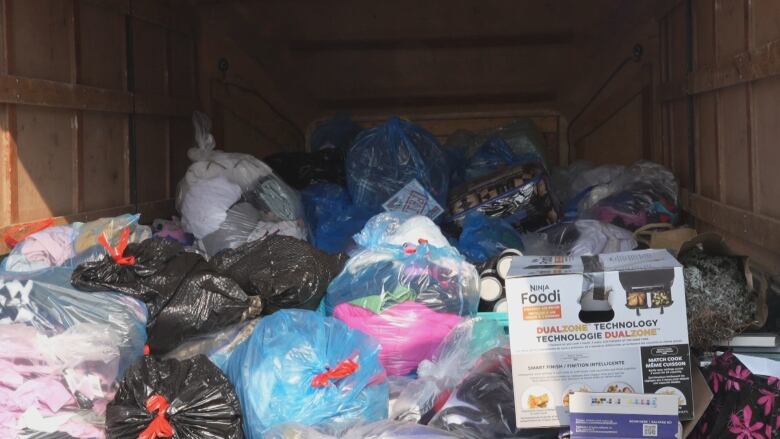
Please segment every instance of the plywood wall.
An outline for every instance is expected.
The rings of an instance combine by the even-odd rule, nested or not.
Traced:
[[[682,180],[687,191],[687,210],[693,215],[700,230],[711,230],[726,236],[734,247],[753,256],[755,260],[772,272],[780,272],[780,185],[776,169],[780,153],[777,141],[780,130],[777,118],[780,106],[780,59],[777,55],[780,44],[780,3],[770,0],[691,0],[673,11],[660,22],[662,35],[663,89],[670,92],[662,98],[664,160]],[[686,28],[690,39],[690,72],[686,47]]]
[[[170,0],[0,0],[0,172],[0,227],[51,217],[82,219],[135,210],[150,214],[169,212],[175,183],[185,170],[173,157],[180,158],[192,143],[188,120],[196,101],[195,20],[186,21],[186,15]]]

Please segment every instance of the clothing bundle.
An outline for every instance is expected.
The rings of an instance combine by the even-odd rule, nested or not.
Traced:
[[[515,405],[512,379],[511,356],[508,348],[496,348],[483,354],[475,366],[460,383],[428,425],[451,432],[464,439],[487,439],[520,438],[536,439],[557,438],[557,432],[549,430],[518,430],[515,421]]]
[[[580,190],[565,202],[565,217],[594,219],[613,224],[632,231],[648,224],[657,223],[665,223],[676,224],[679,220],[678,184],[672,172],[661,165],[646,161],[640,161],[629,167],[607,166],[593,168],[578,165],[576,173],[566,176],[572,183],[573,191]]]
[[[423,238],[413,244],[396,245],[387,242],[402,235],[387,232],[387,228],[377,227],[382,238],[371,238],[375,233],[365,233],[358,243],[369,246],[357,252],[350,258],[342,272],[330,283],[325,300],[325,312],[343,321],[352,328],[360,330],[376,338],[382,346],[381,359],[389,375],[404,375],[415,370],[422,359],[429,359],[444,338],[465,316],[474,315],[478,309],[477,271],[451,246],[436,247]],[[374,228],[370,223],[364,231]]]
[[[2,264],[2,270],[17,272],[29,272],[63,266],[72,268],[81,263],[100,258],[105,252],[99,241],[101,236],[111,243],[116,242],[123,230],[130,228],[130,242],[140,242],[152,236],[151,228],[137,224],[141,215],[124,214],[113,218],[103,218],[87,223],[75,223],[58,226],[49,226],[26,237],[15,246]]]
[[[349,191],[356,206],[372,214],[380,212],[384,203],[408,184],[415,179],[442,207],[446,199],[449,185],[449,173],[447,160],[436,138],[428,131],[412,123],[397,117],[392,117],[383,124],[361,132],[348,151],[346,159],[347,181]]]
[[[318,308],[329,283],[341,270],[346,259],[344,255],[328,255],[314,248],[308,242],[286,236],[274,235],[267,238],[245,244],[235,249],[228,249],[218,254],[211,262],[218,270],[234,279],[248,294],[261,297],[264,302],[263,314],[269,314],[284,308],[300,308],[314,310]]]
[[[146,336],[145,331],[146,314],[143,304],[130,298],[111,293],[84,294],[69,288],[69,269],[51,269],[29,276],[5,272],[0,274],[0,378],[0,437],[32,437],[37,434],[64,434],[77,438],[102,438],[106,407],[116,391],[116,383],[126,368],[142,354]]]
[[[508,346],[509,341],[501,326],[495,321],[477,317],[465,319],[447,335],[430,360],[423,360],[417,368],[417,378],[402,383],[390,410],[390,419],[427,424],[445,401],[453,389],[473,367],[483,354],[491,349]],[[391,394],[393,385],[391,381]]]
[[[260,439],[272,427],[289,422],[315,425],[324,432],[337,435],[358,424],[381,420],[387,417],[388,392],[384,370],[379,361],[379,346],[366,334],[351,329],[338,320],[305,310],[282,310],[261,320],[250,336],[231,353],[223,367],[231,383],[235,386],[244,411],[245,433],[251,439]]]
[[[241,408],[234,389],[220,369],[203,356],[198,356],[182,361],[172,359],[161,361],[149,356],[145,356],[130,368],[120,384],[114,400],[109,403],[106,414],[106,431],[108,439],[146,439],[165,438],[188,439],[243,439]]]
[[[583,219],[570,222],[564,222],[542,229],[535,233],[523,234],[522,239],[527,254],[540,255],[586,256],[629,251],[637,248],[638,244],[631,232],[615,225],[597,220],[587,220]]]
[[[236,281],[220,272],[200,255],[187,251],[178,243],[166,240],[151,239],[138,244],[117,247],[113,257],[106,257],[101,260],[80,265],[72,274],[72,284],[81,291],[116,291],[145,302],[149,310],[148,332],[151,351],[155,354],[163,354],[177,346],[189,337],[210,332],[258,315],[262,305],[261,298],[254,296],[248,296]]]
[[[193,162],[179,186],[176,206],[182,214],[182,223],[187,231],[192,232],[208,255],[212,256],[226,248],[234,248],[244,243],[256,240],[268,235],[277,233],[304,239],[307,235],[303,219],[303,210],[298,193],[275,175],[269,166],[251,155],[224,152],[215,150],[215,141],[210,132],[210,120],[200,112],[193,116],[196,144],[188,153]]]

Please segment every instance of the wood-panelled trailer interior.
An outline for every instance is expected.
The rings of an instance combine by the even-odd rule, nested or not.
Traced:
[[[212,116],[218,148],[263,156],[280,151],[303,150],[315,122],[345,111],[366,127],[394,114],[410,118],[443,139],[456,130],[493,128],[519,117],[531,117],[546,137],[551,164],[564,165],[582,158],[596,163],[629,164],[644,157],[670,167],[679,180],[687,220],[701,231],[716,231],[770,277],[780,272],[780,183],[776,169],[780,160],[778,109],[780,105],[780,2],[773,0],[399,0],[391,2],[358,0],[0,0],[0,228],[54,216],[59,221],[84,220],[127,212],[140,212],[146,220],[172,215],[176,185],[190,163],[185,153],[193,144],[190,116],[196,108]]]

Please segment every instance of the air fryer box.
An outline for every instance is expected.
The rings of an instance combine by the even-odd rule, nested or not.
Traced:
[[[664,394],[676,395],[680,403],[679,418],[683,421],[693,419],[693,406],[690,351],[688,341],[684,280],[680,263],[667,250],[645,250],[586,257],[525,256],[513,258],[506,284],[517,424],[521,428],[569,426],[568,401],[574,392]],[[583,311],[582,304],[587,304],[587,310],[600,309],[598,322],[593,321],[594,316]]]

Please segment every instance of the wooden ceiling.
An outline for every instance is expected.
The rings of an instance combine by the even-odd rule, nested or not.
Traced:
[[[599,49],[618,37],[616,30],[627,30],[653,16],[673,1],[595,0],[400,0],[391,1],[342,0],[330,1],[304,0],[191,0],[198,5],[203,25],[216,27],[227,34],[270,72],[304,90],[318,103],[322,111],[383,109],[387,108],[516,104],[529,104],[554,108],[583,70]]]

